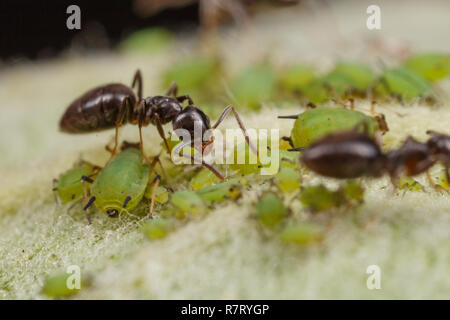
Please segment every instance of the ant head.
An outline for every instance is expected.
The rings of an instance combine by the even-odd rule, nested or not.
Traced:
[[[180,129],[184,129],[188,131],[191,137],[191,141],[195,141],[195,139],[202,138],[202,145],[207,145],[211,143],[214,138],[204,133],[211,129],[210,121],[207,115],[201,110],[197,107],[193,105],[189,105],[176,115],[176,116],[172,123],[174,130]],[[194,132],[197,130],[199,132]]]

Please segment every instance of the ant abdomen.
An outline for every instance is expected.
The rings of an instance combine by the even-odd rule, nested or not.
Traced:
[[[122,84],[110,84],[97,87],[85,93],[70,104],[60,121],[60,130],[67,133],[85,133],[114,128],[122,108],[130,108],[123,114],[130,116],[137,99],[132,89]],[[127,117],[124,121],[129,121]]]

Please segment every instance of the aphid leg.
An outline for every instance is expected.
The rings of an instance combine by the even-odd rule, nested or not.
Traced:
[[[130,200],[131,202],[131,197],[129,196],[127,196],[123,204],[123,206],[124,210],[129,202]]]
[[[150,172],[153,171],[156,164],[157,162],[161,170],[161,174],[162,174],[166,183],[170,185],[170,183],[169,179],[167,175],[160,159],[160,157],[162,150],[161,150],[159,154],[154,157],[150,165]]]
[[[376,113],[375,110],[375,106],[377,102],[374,100],[372,100],[371,103],[371,113],[372,117],[375,117]]]
[[[132,83],[132,88],[134,88],[137,83],[138,87],[138,91],[137,89],[138,94],[138,98],[140,102],[142,99],[142,80],[142,76],[140,70],[138,70],[140,69],[136,70]]]
[[[172,82],[170,86],[165,95],[168,96],[176,96],[178,91],[178,86],[176,82],[174,82],[176,81]]]
[[[58,202],[57,192],[56,194],[56,192],[58,188],[57,189],[56,185],[58,181],[57,179],[53,179],[52,184],[52,192],[53,192],[56,205],[60,204]]]
[[[92,207],[92,205],[96,199],[95,196],[92,196],[88,201],[86,205],[84,206],[83,210],[86,211],[91,205]]]
[[[158,174],[152,182],[153,186],[151,200],[149,211],[149,219],[151,219],[153,218],[152,213],[153,215],[154,204],[156,196],[156,191],[159,185],[159,183],[161,178]]]
[[[174,153],[175,153],[186,158],[191,160],[191,164],[200,164],[208,169],[216,175],[219,179],[223,181],[224,179],[223,175],[221,174],[219,170],[212,165],[211,165],[207,163],[203,160],[203,157],[199,158],[194,155],[188,155],[184,154],[180,155],[181,152],[184,147],[191,145],[190,141],[186,142],[184,142],[179,145],[175,146]],[[171,158],[172,162],[174,160]],[[171,157],[172,157],[172,153],[171,152]]]
[[[81,181],[83,185],[83,200],[85,205],[89,204],[88,203],[88,198],[86,182],[93,183],[93,181],[90,177],[84,176],[82,176]],[[89,226],[91,223],[91,219],[90,215],[89,208],[86,208],[85,211],[86,211],[86,215],[88,222]]]
[[[219,118],[216,122],[212,127],[212,129],[216,129],[218,127],[225,117],[230,111],[231,110],[238,124],[244,135],[246,141],[250,148],[256,155],[259,159],[259,154],[257,149],[250,139],[246,129],[235,108],[231,105],[228,105],[223,111]]]
[[[287,141],[292,148],[294,148],[293,142],[291,137],[282,136],[284,137],[280,138],[284,141]]]
[[[353,98],[350,98],[348,99],[350,103],[350,109],[353,110],[355,109],[355,103]]]

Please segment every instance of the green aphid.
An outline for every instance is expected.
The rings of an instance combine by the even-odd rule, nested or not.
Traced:
[[[231,83],[231,90],[236,100],[239,105],[245,105],[253,109],[258,109],[261,105],[262,102],[269,101],[274,97],[276,90],[276,78],[272,69],[266,65],[257,66],[251,67],[242,71]]]
[[[256,214],[257,218],[262,225],[266,227],[275,227],[282,223],[287,214],[287,210],[281,200],[273,193],[265,193],[261,198],[256,205]]]
[[[174,81],[176,81],[179,87],[193,96],[197,96],[191,92],[199,92],[212,89],[212,86],[216,86],[217,81],[216,77],[219,73],[220,69],[220,65],[218,61],[204,57],[197,56],[181,60],[170,67],[163,76],[163,86],[167,87]]]
[[[142,165],[142,157],[139,149],[133,148],[128,148],[116,155],[100,173],[91,186],[91,198],[85,208],[86,209],[94,202],[97,208],[110,217],[117,217],[122,209],[132,210],[137,206],[144,196],[149,180],[149,165]]]
[[[236,170],[239,174],[246,175],[253,174],[259,172],[260,170],[261,163],[257,157],[250,149],[247,143],[243,142],[245,143],[235,144],[233,149],[231,153],[229,154],[229,158],[227,162],[232,170]]]
[[[161,218],[153,218],[155,219],[150,219],[145,222],[142,226],[142,231],[147,238],[152,239],[161,239],[167,236],[168,233],[173,230],[173,225],[171,221],[172,220]]]
[[[305,245],[312,243],[321,241],[323,237],[323,233],[322,229],[314,225],[305,223],[295,224],[287,226],[280,234],[280,239],[285,243],[292,243],[300,246]]]
[[[361,185],[361,184],[356,181],[352,180],[351,180],[347,182],[341,187],[344,194],[347,199],[350,200],[356,201],[360,203],[362,203],[364,198],[364,189]]]
[[[406,177],[401,177],[399,181],[399,189],[409,191],[411,192],[416,191],[423,191],[423,186],[418,182],[412,178],[410,177],[408,177],[404,176]]]
[[[300,186],[300,175],[298,169],[296,169],[289,167],[285,167],[280,169],[280,171],[276,174],[275,178],[275,182],[279,189],[284,192],[289,193],[299,190]]]
[[[126,38],[120,45],[119,48],[121,51],[128,52],[151,53],[158,52],[168,48],[168,47],[174,43],[174,38],[173,34],[169,31],[165,29],[161,28],[146,28],[133,33]]]
[[[443,170],[440,176],[438,181],[438,185],[444,189],[445,190],[450,191],[450,182],[448,179],[447,181],[446,170]]]
[[[75,288],[71,289],[67,282],[72,280],[68,278],[72,275],[68,273],[60,272],[62,273],[57,273],[50,276],[46,278],[42,291],[46,296],[56,298],[68,297],[77,293],[84,287],[90,286],[90,277],[81,277],[80,289]]]
[[[300,200],[303,205],[313,211],[325,211],[334,208],[340,207],[345,200],[340,192],[336,191],[331,191],[327,189],[324,185],[319,185],[317,186],[313,186],[307,187],[302,189],[300,196]]]
[[[169,198],[169,192],[166,188],[162,186],[158,186],[155,193],[155,201],[161,204],[164,204],[168,202]],[[147,187],[146,191],[145,189],[144,197],[151,200],[153,192],[153,188],[149,187]]]
[[[279,79],[279,83],[282,88],[292,92],[301,92],[304,87],[310,83],[315,79],[315,70],[311,67],[303,65],[295,65],[286,69],[280,74]]]
[[[323,79],[321,78],[317,78],[307,85],[302,89],[302,93],[305,97],[308,102],[311,102],[315,104],[319,104],[327,101],[331,99],[330,93],[329,91],[324,84]]]
[[[431,82],[435,82],[450,75],[450,55],[440,54],[435,54],[431,53],[429,54],[420,54],[413,56],[406,61],[404,65],[407,68],[415,71],[421,75],[426,79]]]
[[[92,164],[84,163],[74,168],[69,170],[60,177],[55,188],[54,189],[57,193],[62,202],[65,203],[80,199],[83,195],[83,186],[82,177],[84,176],[88,177],[95,172],[95,168]],[[89,191],[90,184],[86,183],[86,190]]]
[[[335,73],[332,72],[326,75],[321,78],[323,85],[330,93],[332,98],[336,93],[340,97],[344,97],[353,90],[356,84],[350,77],[345,74]]]
[[[232,199],[237,200],[241,195],[242,190],[242,186],[239,182],[239,179],[236,178],[223,182],[217,184],[204,187],[198,190],[196,193],[203,201],[207,203],[218,202],[222,202],[227,199]]]
[[[283,168],[292,168],[298,170],[299,166],[299,158],[297,153],[288,151],[286,150],[280,150],[282,149],[278,150],[279,154],[280,162],[279,162],[281,170]],[[292,147],[289,143],[289,145],[288,149],[292,148]]]
[[[381,77],[380,82],[376,89],[378,93],[382,93],[385,91],[392,95],[400,97],[401,99],[408,100],[419,98],[425,98],[434,97],[433,89],[430,83],[418,73],[410,69],[403,67],[399,67],[387,70],[386,70]]]
[[[194,176],[190,183],[194,191],[198,190],[206,186],[209,186],[220,181],[218,177],[213,173],[210,170],[202,169],[198,174]]]
[[[380,129],[377,119],[371,117],[361,112],[354,110],[342,108],[317,108],[313,109],[310,109],[296,116],[278,117],[281,118],[296,118],[291,134],[292,148],[306,147],[318,139],[334,132],[341,131],[350,130],[354,128],[359,124],[365,122],[367,125],[367,132],[369,136],[373,137],[374,133]],[[361,131],[365,130],[364,126],[359,126]]]
[[[365,65],[360,63],[354,62],[339,62],[335,67],[329,74],[340,75],[345,76],[349,84],[351,84],[350,90],[355,90],[361,93],[363,93],[370,88],[370,86],[375,82],[376,77],[372,69]]]
[[[202,199],[196,192],[187,190],[182,190],[184,191],[179,191],[172,194],[171,199],[171,203],[176,207],[183,213],[188,213],[195,214],[199,213],[204,209],[205,205],[202,200]]]

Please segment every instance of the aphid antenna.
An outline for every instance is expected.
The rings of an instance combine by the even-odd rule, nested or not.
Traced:
[[[300,114],[296,114],[298,115],[281,116],[278,116],[279,119],[296,119],[298,118]]]
[[[307,148],[303,147],[298,147],[296,148],[292,148],[287,150],[287,151],[292,152],[298,152],[303,151]]]

